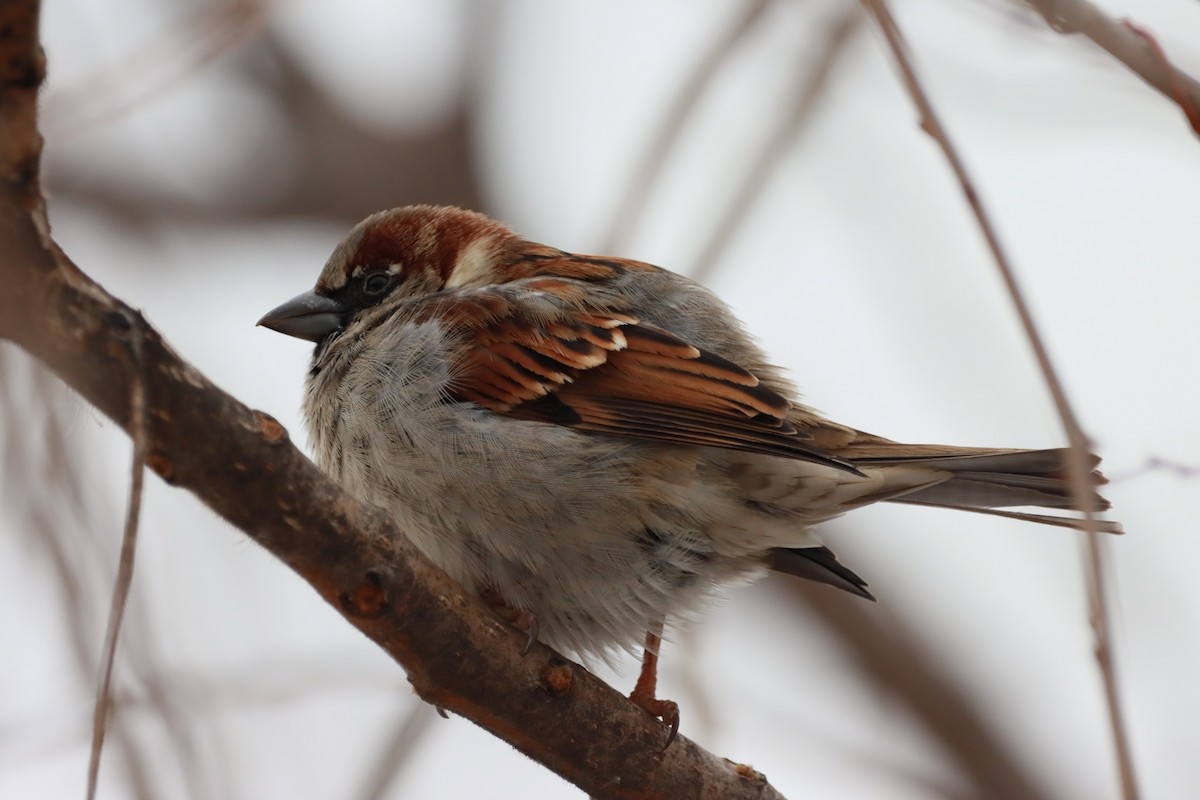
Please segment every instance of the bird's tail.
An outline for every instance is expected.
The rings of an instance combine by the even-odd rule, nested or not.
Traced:
[[[836,454],[867,474],[891,473],[891,478],[874,494],[861,496],[844,508],[880,501],[949,508],[1012,518],[1043,524],[1084,529],[1084,521],[1080,517],[1007,510],[1012,507],[1076,508],[1076,501],[1070,485],[1068,449],[1006,450],[901,444],[850,429],[829,427],[828,431],[844,437],[848,431],[853,440],[841,442]],[[767,562],[772,569],[834,586],[865,598],[874,600],[864,580],[840,563],[827,547],[774,548]],[[1092,488],[1108,482],[1096,468],[1101,459],[1089,453],[1089,502],[1093,511],[1106,511],[1111,504]],[[1096,530],[1115,534],[1124,533],[1121,524],[1112,521],[1094,520]]]
[[[952,473],[947,480],[890,498],[890,502],[949,508],[1008,517],[1045,524],[1076,528],[1084,528],[1081,518],[1003,510],[1010,507],[1029,506],[1056,509],[1074,509],[1076,502],[1070,485],[1068,449],[1023,450],[996,450],[931,446],[895,445],[896,453],[890,454],[876,442],[873,455],[854,457],[852,463],[861,468],[896,466],[926,466]],[[1088,454],[1091,487],[1102,485],[1108,481],[1096,468],[1100,461],[1099,457]],[[1110,507],[1109,502],[1092,488],[1088,500],[1093,511],[1104,511]],[[1097,529],[1110,533],[1123,533],[1121,525],[1113,521],[1096,520]]]

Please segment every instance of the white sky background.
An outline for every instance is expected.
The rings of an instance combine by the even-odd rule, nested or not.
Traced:
[[[1130,535],[1111,541],[1117,650],[1128,721],[1146,797],[1200,797],[1200,595],[1194,575],[1200,556],[1194,509],[1200,479],[1141,469],[1151,457],[1200,466],[1196,233],[1200,210],[1200,145],[1174,106],[1082,40],[1060,36],[1000,3],[913,0],[896,5],[920,71],[1002,234],[1068,389],[1114,483],[1105,490]],[[710,280],[818,407],[839,421],[902,440],[1044,448],[1064,442],[1056,416],[958,187],[916,117],[875,32],[864,27],[843,57],[813,123],[780,162]],[[161,662],[159,679],[195,732],[207,797],[356,798],[388,735],[415,701],[398,669],[269,556],[190,497],[149,478],[130,623]],[[827,527],[828,540],[887,606],[919,622],[919,643],[945,656],[946,668],[978,694],[999,730],[1061,797],[1117,797],[1104,705],[1093,662],[1076,535],[1016,522],[905,507],[869,508]],[[490,211],[532,238],[575,251],[599,248],[641,148],[676,87],[737,8],[731,2],[526,2],[491,5],[478,140]],[[922,798],[963,788],[937,748],[853,668],[836,640],[768,586],[732,590],[685,645],[665,649],[661,693],[682,703],[683,732],[719,755],[754,764],[787,796]],[[298,411],[307,346],[252,326],[263,312],[310,286],[344,228],[296,222],[231,231],[199,226],[131,233],[50,197],[56,236],[91,276],[144,313],[184,357],[245,403],[275,414],[302,443]],[[799,42],[818,41],[833,3],[779,3],[737,51],[685,134],[632,237],[618,253],[687,272],[732,187],[790,101]],[[50,574],[12,534],[12,515],[0,512],[0,779],[0,798],[82,796],[92,689],[73,667]],[[380,127],[423,125],[462,93],[458,31],[474,3],[376,3],[282,3],[270,26],[303,41],[326,88]],[[238,140],[272,135],[271,113],[249,105],[217,61],[112,119],[74,131],[47,129],[48,168],[172,176],[191,193],[218,192],[234,175]],[[460,718],[430,723],[391,797],[576,797],[582,794]],[[47,103],[170,24],[152,2],[50,3],[44,27],[53,78]],[[91,516],[79,535],[117,542],[127,486],[128,440],[81,402],[72,404],[72,437],[87,453]],[[1200,75],[1200,7],[1188,0],[1101,3],[1146,25],[1183,70]],[[163,748],[163,774],[180,771],[159,723],[134,709],[124,712],[140,742]],[[129,795],[122,762],[110,753],[103,764],[102,797]],[[610,681],[627,692],[637,673],[632,660]],[[262,170],[301,168],[282,155]],[[172,796],[186,796],[183,779],[165,779]],[[104,609],[90,621],[99,651]]]

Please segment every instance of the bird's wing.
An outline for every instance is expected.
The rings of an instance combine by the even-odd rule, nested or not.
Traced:
[[[855,467],[819,448],[789,421],[790,402],[739,365],[680,339],[667,331],[640,321],[635,313],[603,304],[603,294],[573,279],[537,277],[505,284],[444,292],[422,298],[415,319],[442,319],[466,344],[453,370],[452,398],[477,404],[496,413],[588,431],[677,444],[719,447],[810,461],[857,473]]]

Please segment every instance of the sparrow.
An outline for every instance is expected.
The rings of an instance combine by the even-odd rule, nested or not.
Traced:
[[[354,497],[387,510],[421,553],[536,639],[584,658],[643,647],[642,669],[630,699],[669,727],[668,745],[679,728],[678,706],[656,697],[657,657],[664,624],[694,618],[721,585],[752,580],[774,569],[874,600],[865,583],[823,544],[812,526],[880,500],[989,513],[1077,528],[1078,518],[1003,510],[1009,507],[1072,508],[1063,449],[1022,450],[899,443],[833,422],[800,402],[797,390],[758,347],[725,303],[702,285],[662,268],[623,258],[575,254],[524,239],[499,222],[469,210],[421,205],[383,211],[360,222],[334,250],[313,288],[267,313],[257,324],[315,343],[302,407],[316,463]],[[1095,511],[1110,507],[1094,491],[1089,499]],[[1101,522],[1101,529],[1119,533],[1117,523]]]

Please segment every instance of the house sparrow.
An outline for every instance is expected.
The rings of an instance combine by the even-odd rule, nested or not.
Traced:
[[[525,240],[487,216],[451,207],[414,206],[377,213],[356,226],[334,251],[313,289],[267,313],[258,324],[316,343],[303,403],[317,464],[354,496],[388,510],[420,551],[468,589],[490,599],[550,646],[587,656],[645,643],[643,669],[631,699],[677,731],[678,708],[655,696],[657,646],[664,622],[697,613],[718,586],[780,570],[873,599],[864,580],[840,563],[812,530],[813,525],[872,502],[889,501],[994,513],[1073,527],[1073,518],[994,510],[1011,506],[1071,507],[1062,450],[1021,450],[902,444],[833,423],[806,406],[721,300],[697,283],[656,266],[620,258],[578,255]],[[1094,509],[1109,507],[1093,493]]]

